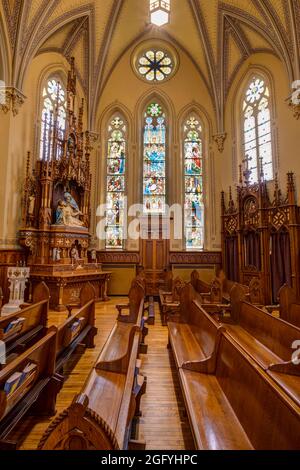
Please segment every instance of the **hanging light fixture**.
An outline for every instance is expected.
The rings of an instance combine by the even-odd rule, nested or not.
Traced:
[[[151,23],[157,26],[162,26],[169,23],[170,17],[170,0],[150,0],[150,15]]]

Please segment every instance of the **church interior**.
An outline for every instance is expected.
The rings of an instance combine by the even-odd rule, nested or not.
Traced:
[[[134,451],[157,450],[300,450],[300,162],[298,153],[300,116],[300,0],[0,0],[0,12],[0,294],[0,450],[119,450]]]

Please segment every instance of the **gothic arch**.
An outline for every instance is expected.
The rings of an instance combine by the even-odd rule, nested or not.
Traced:
[[[233,154],[232,168],[234,169],[233,180],[234,181],[238,182],[238,167],[241,163],[240,159],[238,159],[237,155],[243,155],[243,135],[242,114],[241,112],[244,98],[247,87],[253,77],[256,76],[263,78],[265,80],[270,91],[271,130],[273,162],[273,166],[274,176],[279,167],[278,142],[277,115],[276,101],[275,78],[271,71],[267,68],[261,65],[252,65],[251,63],[239,78],[236,77],[232,92],[235,97],[232,101],[231,115],[232,119],[231,125],[233,132],[235,144]]]
[[[3,21],[1,15],[0,16],[0,80],[2,80],[7,84],[5,85],[10,85],[10,79],[11,75],[10,64],[9,56],[10,56],[9,44],[4,27]]]
[[[189,115],[194,114],[199,117],[203,130],[203,182],[204,194],[205,228],[205,248],[209,244],[209,240],[213,239],[213,233],[212,228],[216,226],[217,221],[215,207],[216,203],[215,196],[213,189],[213,182],[215,178],[214,166],[213,141],[213,124],[211,119],[205,108],[198,103],[192,102],[185,106],[179,113],[177,121],[178,132],[180,144],[179,145],[179,154],[180,156],[178,162],[179,167],[182,168],[182,173],[178,172],[181,181],[177,181],[178,188],[180,188],[181,200],[180,202],[183,206],[185,199],[185,193],[184,178],[180,176],[184,173],[184,156],[183,141],[184,137],[183,132],[183,126]]]

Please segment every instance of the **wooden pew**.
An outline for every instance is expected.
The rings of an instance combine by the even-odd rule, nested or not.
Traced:
[[[47,324],[49,305],[49,300],[50,296],[49,291],[45,283],[40,283],[35,289],[33,295],[33,304],[13,314],[4,317],[0,317],[0,340],[4,341],[6,346],[6,352],[8,358],[11,355],[22,351],[43,335],[45,334]],[[24,319],[22,321],[9,331],[5,331],[12,322],[15,322],[20,319]]]
[[[173,282],[172,287],[172,291],[168,292],[160,290],[159,293],[159,299],[160,311],[162,319],[162,324],[166,326],[168,317],[178,313],[180,306],[180,297],[181,291],[185,285],[184,281],[178,276]]]
[[[1,314],[1,309],[3,305],[3,297],[4,299],[2,287],[0,287],[0,312]]]
[[[219,272],[217,276],[213,280],[210,284],[206,283],[199,279],[199,272],[194,270],[191,274],[191,283],[196,291],[201,295],[203,303],[217,304],[228,303],[230,300],[230,293],[232,288],[237,284],[244,290],[246,295],[249,295],[249,288],[246,286],[227,279],[223,273],[223,271]],[[253,285],[253,289],[252,296],[254,300],[254,294],[258,295],[256,290],[254,290],[254,284]],[[257,290],[257,285],[255,287]]]
[[[145,449],[145,444],[136,440],[136,435],[132,441],[132,422],[139,414],[139,405],[141,397],[146,388],[146,380],[140,373],[140,360],[138,360],[139,348],[142,332],[138,325],[118,321],[111,333],[103,349],[97,362],[84,386],[80,395],[75,398],[71,406],[54,420],[40,441],[38,449],[43,450],[90,450]],[[140,308],[140,318],[143,314],[143,304]]]
[[[212,319],[210,315],[201,307],[199,301],[195,300],[197,294],[190,283],[182,290],[181,301],[181,312],[180,316],[176,322],[168,321],[169,345],[172,349],[177,369],[187,364],[200,359],[204,360],[206,358],[214,356],[220,340],[220,336],[223,329],[218,322]]]
[[[238,285],[231,290],[231,318],[222,317],[221,323],[226,329],[228,333],[252,358],[260,367],[264,369],[291,398],[300,405],[300,364],[296,364],[292,357],[295,351],[294,346],[300,339],[300,329],[293,325],[281,319],[275,317],[263,310],[245,301],[245,295]]]
[[[66,307],[68,311],[68,314],[69,318],[72,314],[73,309],[79,309],[81,308],[88,302],[93,298],[96,299],[96,293],[94,288],[92,284],[90,283],[86,283],[80,291],[79,298],[79,303],[75,303],[66,305]]]
[[[55,412],[55,403],[57,394],[61,387],[61,378],[55,375],[56,348],[57,330],[53,327],[46,335],[5,367],[0,373],[0,449],[13,449],[17,447],[18,443],[9,441],[9,435],[28,411],[41,415],[53,415]],[[8,380],[16,373],[22,372],[30,363],[33,369],[27,376],[25,373],[19,386],[14,391],[13,387],[8,395],[4,390],[4,387]]]
[[[279,299],[279,306],[280,318],[290,323],[300,327],[300,299],[298,299],[296,294],[294,290],[285,284],[280,290],[278,295]]]
[[[66,363],[74,351],[81,347],[94,348],[94,338],[97,333],[97,329],[95,326],[95,307],[96,293],[93,286],[88,282],[81,290],[80,296],[83,306],[73,315],[69,316],[67,320],[58,326],[56,361],[56,372],[61,372],[65,363]]]
[[[141,300],[144,306],[145,290],[143,284],[140,279],[136,278],[132,283],[128,296],[128,300],[129,300],[127,304],[119,304],[115,306],[118,311],[118,321],[130,323],[136,323],[140,310]],[[123,313],[123,310],[128,311],[128,315]]]
[[[188,364],[179,370],[180,382],[194,438],[196,448],[202,450],[292,450],[299,449],[300,421],[300,408],[271,379],[256,363],[229,335],[222,333],[219,346],[213,362],[210,358],[203,361],[199,360],[197,367],[193,366],[199,371],[191,370]],[[214,361],[213,374],[208,374],[206,370],[210,370]]]

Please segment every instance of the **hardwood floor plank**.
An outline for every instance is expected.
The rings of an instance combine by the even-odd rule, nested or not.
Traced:
[[[147,393],[143,396],[141,404],[142,415],[140,422],[139,429],[145,440],[147,450],[175,450],[194,449],[193,441],[189,426],[188,419],[184,412],[184,405],[174,361],[171,353],[167,348],[168,333],[166,327],[162,326],[156,305],[156,324],[149,326],[149,334],[145,340],[148,345],[148,354],[142,356],[142,373],[147,376]],[[96,325],[98,333],[95,339],[96,348],[92,350],[86,350],[82,356],[74,355],[65,367],[65,372],[67,376],[62,389],[57,399],[57,413],[61,412],[71,404],[75,395],[79,393],[111,330],[115,323],[117,314],[115,304],[126,302],[127,298],[118,298],[113,299],[106,303],[99,303],[96,308]],[[29,416],[22,421],[17,430],[11,435],[11,439],[24,439],[20,448],[24,450],[32,450],[36,448],[41,437],[53,418],[45,418]],[[65,315],[51,312],[49,318],[49,325],[58,325],[65,319]]]

